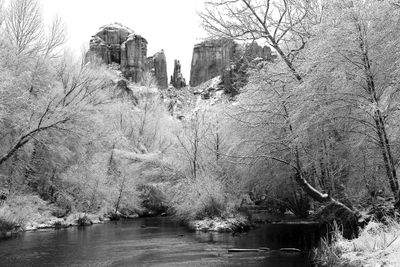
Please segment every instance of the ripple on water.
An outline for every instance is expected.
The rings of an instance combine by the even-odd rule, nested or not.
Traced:
[[[174,223],[168,218],[146,218],[111,223],[86,227],[63,229],[51,231],[28,233],[23,233],[17,237],[6,240],[0,242],[0,254],[1,266],[247,266],[292,267],[311,266],[307,252],[287,255],[280,253],[278,249],[282,247],[292,247],[304,249],[308,249],[315,245],[323,230],[314,225],[267,225],[251,231],[247,235],[233,236],[228,233],[217,233],[189,232],[185,228]],[[249,248],[270,247],[271,251],[237,253],[228,253],[228,248]]]

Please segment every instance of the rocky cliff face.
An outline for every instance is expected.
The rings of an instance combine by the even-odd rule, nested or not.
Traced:
[[[100,28],[97,34],[93,36],[92,40],[90,42],[90,50],[98,52],[96,54],[102,58],[107,64],[114,62],[120,64],[121,60],[121,45],[127,40],[129,35],[133,34],[133,30],[117,23],[106,25]],[[102,51],[97,51],[98,45],[99,43]]]
[[[133,30],[118,23],[113,23],[100,28],[98,32],[94,35],[90,41],[90,45],[89,50],[86,55],[86,61],[91,61],[97,58],[107,64],[115,63],[120,65],[120,69],[126,78],[135,82],[140,82],[145,71],[152,71],[156,78],[160,87],[165,88],[167,87],[168,79],[166,68],[166,62],[165,55],[163,51],[156,54],[153,57],[147,58],[147,40],[138,34],[135,34]]]
[[[186,86],[186,81],[181,72],[181,65],[179,61],[180,60],[175,60],[174,63],[174,71],[172,77],[171,75],[171,79],[170,84],[174,86],[174,87],[178,89]]]
[[[135,82],[140,82],[143,74],[146,70],[147,48],[147,43],[146,39],[139,35],[134,34],[130,34],[125,42],[121,44],[121,62],[120,64],[121,70],[126,78],[130,79]]]
[[[255,59],[267,60],[269,61],[273,60],[271,49],[267,46],[262,47],[255,42],[244,46],[240,46],[233,41],[222,37],[221,39],[211,40],[195,45],[193,52],[191,67],[190,85],[193,87],[201,84],[211,79],[220,75],[225,75],[224,79],[229,76],[229,73],[237,71],[239,61],[242,66],[244,61],[249,62]]]
[[[147,58],[147,68],[153,75],[156,79],[157,81],[158,87],[164,89],[168,87],[168,82],[167,67],[166,58],[163,50],[162,50],[151,57]]]
[[[94,35],[90,41],[90,45],[89,50],[86,56],[86,60],[89,61],[97,57],[107,64],[115,63],[120,65],[121,70],[125,77],[135,82],[139,82],[146,67],[147,47],[147,40],[139,35],[135,34],[133,30],[118,23],[114,23],[112,24],[106,25],[100,28],[98,32]]]
[[[250,61],[258,58],[269,61],[273,60],[273,57],[272,52],[270,47],[266,46],[263,47],[258,44],[259,43],[254,42],[246,45],[245,44],[244,53],[245,57]]]
[[[232,59],[235,52],[236,43],[229,39],[221,38],[222,39],[210,40],[201,43],[194,46],[191,65],[190,80],[190,84],[192,87],[196,86],[217,76],[223,73],[224,69],[230,64],[230,60]]]

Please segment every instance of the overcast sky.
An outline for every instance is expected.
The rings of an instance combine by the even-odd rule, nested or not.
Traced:
[[[48,19],[57,14],[62,17],[67,26],[69,40],[67,45],[77,52],[79,52],[85,44],[87,48],[91,36],[95,34],[100,27],[109,23],[118,22],[122,23],[147,39],[148,43],[148,57],[164,48],[167,59],[167,65],[168,74],[171,75],[173,70],[173,62],[175,58],[181,60],[182,70],[187,82],[189,82],[190,66],[192,52],[194,44],[200,42],[202,37],[204,37],[204,33],[200,26],[200,21],[196,12],[202,9],[204,0],[41,0],[42,5],[44,10],[45,18]]]

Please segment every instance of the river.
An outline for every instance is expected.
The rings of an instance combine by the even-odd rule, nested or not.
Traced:
[[[234,236],[229,233],[216,233],[190,232],[184,227],[165,217],[155,218],[142,218],[134,220],[127,220],[83,227],[75,227],[63,229],[21,233],[15,237],[0,241],[0,266],[263,266],[292,267],[312,266],[309,257],[309,249],[316,246],[321,235],[324,231],[322,227],[316,225],[278,224],[263,225],[246,233]],[[269,247],[272,251],[228,253],[228,248],[257,248],[260,247]],[[303,249],[303,253],[296,255],[282,253],[278,249],[288,247]]]

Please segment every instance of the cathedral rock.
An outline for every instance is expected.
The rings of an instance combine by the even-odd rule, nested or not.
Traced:
[[[171,79],[170,84],[176,88],[178,88],[178,89],[186,86],[186,82],[181,72],[181,65],[179,60],[174,60],[174,71],[172,77],[171,75]]]
[[[234,72],[241,59],[249,62],[257,58],[264,60],[270,61],[274,59],[270,47],[266,46],[263,47],[255,42],[248,44],[240,45],[229,39],[223,38],[206,41],[195,45],[193,51],[190,76],[190,84],[192,87],[197,86],[217,76],[222,75],[229,78],[229,72]]]
[[[118,23],[114,23],[101,27],[99,30],[92,38],[90,42],[89,50],[86,55],[86,62],[97,58],[107,64],[115,63],[120,65],[120,68],[123,74],[126,78],[135,82],[140,82],[145,71],[150,71],[154,74],[159,86],[163,88],[167,88],[167,76],[165,55],[163,51],[158,53],[152,57],[147,58],[147,40],[138,34],[135,34],[133,30]]]
[[[167,65],[166,61],[166,57],[163,50],[162,50],[151,57],[147,58],[147,68],[153,75],[156,78],[157,82],[159,88],[166,89],[168,86]]]
[[[219,75],[222,74],[226,67],[230,65],[230,60],[232,59],[235,52],[236,44],[233,40],[222,38],[220,39],[212,40],[208,40],[194,46],[191,65],[190,80],[190,86],[194,87]]]

